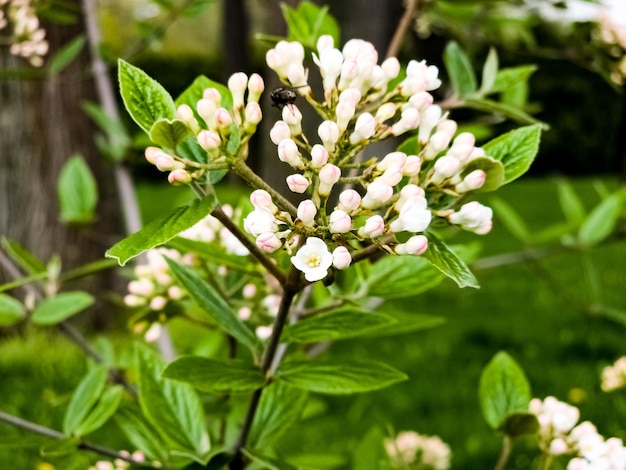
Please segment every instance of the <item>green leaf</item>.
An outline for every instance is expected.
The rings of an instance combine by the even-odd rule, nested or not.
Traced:
[[[242,453],[252,461],[252,462],[260,465],[261,466],[256,468],[261,468],[264,470],[298,470],[297,468],[287,462],[281,461],[273,457],[269,457],[265,455],[259,453],[246,448],[242,449]]]
[[[232,111],[233,105],[232,93],[229,88],[222,84],[212,80],[203,75],[197,77],[191,85],[176,99],[175,103],[176,107],[186,103],[194,112],[194,114],[199,123],[204,122],[197,112],[196,107],[199,100],[203,98],[203,93],[206,88],[215,88],[220,92],[221,98],[221,107]]]
[[[482,94],[486,94],[490,92],[495,83],[498,72],[499,63],[496,49],[493,47],[491,47],[484,65],[482,71],[482,76],[480,92]]]
[[[276,372],[277,379],[290,386],[314,392],[330,394],[349,394],[367,392],[384,388],[393,384],[408,379],[405,374],[390,366],[380,362],[372,361],[317,361],[313,362],[303,361],[291,361],[281,365]]]
[[[218,203],[214,196],[208,196],[201,199],[195,199],[190,204],[179,207],[167,216],[154,220],[142,229],[117,243],[105,253],[105,257],[117,259],[122,267],[131,259],[150,249],[166,243],[181,232],[191,227],[208,215]]]
[[[53,55],[48,64],[48,70],[51,76],[56,75],[66,68],[76,58],[83,48],[86,42],[86,38],[81,34],[66,44]]]
[[[450,41],[445,48],[443,58],[449,77],[452,88],[460,97],[465,97],[474,93],[477,89],[476,77],[470,60],[468,56],[458,43],[454,41]]]
[[[412,256],[387,256],[377,261],[371,268],[371,272],[366,282],[368,295],[389,299],[413,296],[428,290],[439,284],[443,278],[438,271],[424,258]]]
[[[372,427],[354,449],[352,470],[379,470],[385,467],[381,464],[389,459],[384,447],[384,438],[386,437],[379,427]]]
[[[494,198],[490,200],[490,205],[495,211],[500,221],[513,236],[523,243],[528,243],[531,239],[531,234],[529,228],[521,217],[513,208],[513,207],[500,198]]]
[[[163,377],[187,383],[202,391],[217,393],[251,391],[263,387],[267,380],[258,367],[244,361],[236,359],[213,359],[197,356],[183,356],[168,364],[163,373]]]
[[[53,441],[40,447],[39,452],[42,457],[51,458],[55,458],[66,457],[76,453],[80,441],[77,438],[71,437]]]
[[[196,273],[192,270],[166,258],[172,273],[181,285],[187,290],[191,297],[203,310],[221,329],[252,350],[256,350],[260,344],[259,340],[256,336],[237,316],[233,309],[228,304],[215,290],[212,286],[205,281]]]
[[[535,65],[524,65],[513,67],[500,69],[497,73],[494,84],[489,91],[491,93],[501,92],[519,85],[526,82],[531,75],[539,68]]]
[[[537,154],[541,135],[541,129],[539,125],[532,125],[519,128],[504,134],[492,140],[482,147],[487,155],[500,161],[504,164],[505,170],[505,179],[504,184],[509,183],[519,177],[527,171]]]
[[[166,463],[168,460],[167,444],[151,424],[145,421],[138,411],[131,408],[120,408],[114,416],[114,420],[135,448],[139,449],[146,454],[149,459]]]
[[[425,233],[428,239],[428,248],[422,256],[425,258],[442,273],[457,283],[459,287],[468,287],[479,288],[478,282],[473,274],[463,260],[458,256],[440,239],[432,232]]]
[[[479,395],[483,415],[488,425],[495,430],[499,429],[505,424],[508,417],[514,414],[527,412],[530,400],[530,386],[521,367],[505,352],[499,351],[492,359],[483,370],[480,380]]]
[[[153,125],[161,119],[175,119],[176,107],[170,94],[155,80],[148,76],[145,72],[123,60],[119,58],[118,65],[118,76],[121,94],[125,106],[133,120],[148,134]]]
[[[566,180],[561,178],[557,180],[557,188],[559,203],[567,221],[574,227],[579,227],[585,218],[586,212],[583,203],[576,193],[571,184]]]
[[[521,124],[539,124],[544,127],[548,127],[530,115],[518,106],[516,106],[503,102],[499,102],[484,98],[466,98],[463,103],[466,107],[484,112],[500,114]]]
[[[329,341],[360,336],[374,330],[396,323],[396,320],[389,316],[360,310],[343,309],[336,311],[317,315],[303,319],[292,325],[286,326],[280,340],[286,342],[307,343]]]
[[[173,445],[176,450],[192,454],[201,459],[209,452],[210,448],[208,435],[204,426],[204,413],[201,401],[192,387],[183,383],[161,378],[163,367],[161,360],[152,350],[145,346],[136,344],[136,356],[140,371],[138,392],[140,406],[144,416]]]
[[[21,302],[11,296],[4,294],[0,294],[0,326],[10,326],[22,320],[26,314],[25,308]]]
[[[94,219],[94,212],[96,207],[98,196],[96,181],[82,156],[78,155],[74,155],[67,160],[60,173],[57,187],[61,213],[61,219],[66,223],[91,223]]]
[[[178,119],[171,120],[165,119],[160,119],[154,124],[150,130],[149,135],[153,143],[163,148],[174,150],[185,138],[191,134],[191,131],[185,123]]]
[[[620,190],[605,199],[592,210],[580,227],[578,234],[578,241],[581,246],[586,247],[597,245],[608,237],[613,231],[621,215],[623,200],[626,194],[626,190]]]
[[[108,369],[104,366],[94,366],[81,381],[74,392],[64,416],[63,429],[64,434],[76,435],[77,431],[98,400],[106,384],[108,373]]]
[[[508,416],[500,428],[503,433],[514,438],[526,435],[534,435],[539,429],[539,423],[536,415],[532,413],[513,413]]]
[[[106,390],[99,399],[95,407],[85,418],[75,431],[75,435],[80,436],[84,436],[98,429],[106,423],[116,412],[120,404],[124,391],[122,385],[115,385]]]
[[[119,118],[115,118],[107,114],[101,106],[97,104],[89,102],[84,102],[80,105],[83,110],[97,125],[104,135],[97,135],[99,148],[104,155],[111,158],[114,161],[119,162],[123,160],[132,144],[132,140],[128,134],[123,124]]]
[[[32,318],[32,322],[38,325],[49,325],[56,324],[80,312],[90,306],[94,303],[94,298],[90,295],[84,292],[78,291],[73,292],[68,292],[60,293],[53,297],[45,299],[38,304],[33,312]]]
[[[296,41],[300,42],[306,47],[312,49],[316,48],[317,39],[321,36],[327,34],[332,36],[337,45],[339,42],[339,27],[337,22],[333,16],[328,13],[328,6],[320,7],[308,1],[303,1],[298,6],[297,10],[285,4],[281,4],[283,15],[288,26],[288,37],[290,41]]]
[[[365,333],[360,337],[373,338],[378,338],[401,335],[409,334],[443,325],[446,320],[442,317],[412,313],[407,313],[403,311],[394,311],[386,310],[386,315],[397,320],[393,323]]]
[[[504,184],[505,172],[504,165],[499,161],[487,156],[485,157],[479,157],[470,161],[463,170],[461,175],[463,178],[475,170],[481,170],[485,172],[486,178],[482,187],[473,192],[489,192],[497,189]]]
[[[418,135],[414,135],[407,138],[398,146],[397,150],[404,153],[408,155],[417,155],[421,152],[422,148],[421,144],[419,142]]]
[[[36,274],[45,273],[47,269],[45,264],[32,253],[15,241],[1,236],[0,244],[8,256],[21,267],[30,274]]]
[[[307,393],[279,382],[274,382],[264,389],[255,415],[248,442],[250,448],[262,449],[267,448],[277,441],[294,424],[298,421],[307,401]]]
[[[253,272],[250,262],[249,256],[240,256],[226,253],[222,247],[218,246],[214,243],[193,240],[182,237],[176,237],[167,243],[168,245],[182,252],[190,252],[198,254],[216,266],[224,266],[242,272]]]

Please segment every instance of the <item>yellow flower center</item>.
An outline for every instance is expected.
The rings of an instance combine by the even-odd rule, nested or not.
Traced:
[[[314,253],[308,255],[305,260],[307,265],[312,268],[316,268],[320,266],[321,258],[318,254]]]

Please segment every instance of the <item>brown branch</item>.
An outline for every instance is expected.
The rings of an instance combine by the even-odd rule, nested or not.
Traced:
[[[394,35],[388,48],[386,54],[386,58],[395,57],[398,55],[400,47],[405,36],[410,27],[413,20],[418,11],[419,0],[407,0],[407,5],[404,13],[394,33]]]

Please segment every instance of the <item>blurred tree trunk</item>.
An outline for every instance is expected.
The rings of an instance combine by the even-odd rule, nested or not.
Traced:
[[[0,234],[18,242],[46,261],[54,253],[60,254],[65,269],[103,258],[104,251],[112,244],[116,205],[110,171],[98,156],[94,143],[94,128],[80,107],[81,103],[94,97],[93,81],[89,73],[89,57],[86,47],[74,62],[57,76],[28,81],[22,80],[0,81]],[[98,219],[93,226],[81,229],[67,227],[60,222],[56,187],[59,173],[67,158],[76,153],[84,155],[98,183],[99,196]],[[50,56],[69,41],[84,31],[82,17],[74,25],[45,25],[50,46]],[[0,68],[28,67],[28,65],[10,56],[5,49],[0,54]],[[101,286],[106,282],[101,278],[97,283]]]

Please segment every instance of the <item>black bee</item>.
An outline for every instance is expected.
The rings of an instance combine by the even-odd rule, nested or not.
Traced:
[[[278,87],[270,93],[270,98],[272,101],[272,106],[276,107],[280,110],[282,110],[284,106],[294,104],[297,97],[297,93],[295,92],[293,88]]]

